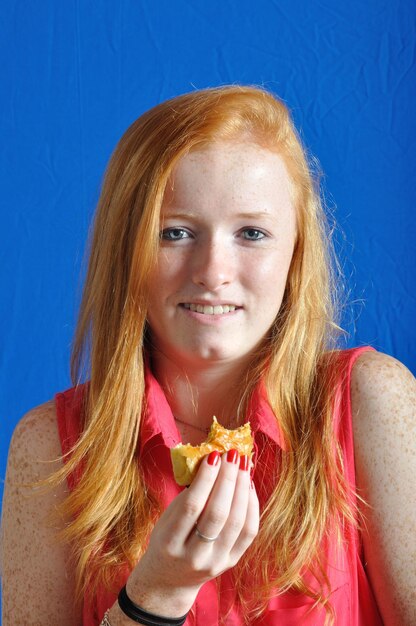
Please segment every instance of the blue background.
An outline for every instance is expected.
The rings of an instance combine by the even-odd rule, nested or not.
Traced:
[[[117,141],[129,124],[148,108],[169,97],[199,88],[229,83],[262,84],[283,98],[291,109],[306,146],[318,158],[324,173],[324,195],[340,226],[336,238],[350,293],[344,324],[350,333],[348,345],[368,343],[400,359],[416,373],[415,238],[416,135],[415,4],[399,0],[273,0],[158,0],[40,0],[36,2],[6,1],[1,4],[0,54],[1,297],[0,362],[0,478],[4,477],[8,445],[15,424],[28,409],[51,398],[56,391],[70,387],[68,362],[80,292],[84,245],[106,163]]]

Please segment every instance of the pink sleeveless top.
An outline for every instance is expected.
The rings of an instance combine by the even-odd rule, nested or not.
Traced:
[[[323,546],[327,564],[327,572],[331,585],[330,601],[335,611],[337,626],[383,626],[365,570],[359,532],[349,532],[340,548],[334,540],[328,539]],[[146,390],[146,411],[143,417],[137,451],[138,462],[141,463],[148,488],[165,508],[182,489],[173,480],[169,449],[181,441],[172,413],[161,388],[149,369],[145,374]],[[247,417],[250,421],[257,445],[257,462],[253,478],[259,495],[260,505],[263,508],[273,488],[273,469],[284,445],[276,420],[267,402],[264,389],[260,384],[253,395]],[[218,626],[220,622],[228,626],[242,626],[244,622],[238,603],[234,601],[233,579],[227,571],[217,580],[210,581],[202,587],[187,619],[186,626]],[[351,369],[358,356],[371,348],[364,347],[339,352],[341,375],[334,406],[334,431],[343,451],[346,475],[351,484],[355,486],[354,454],[350,392]],[[301,594],[285,593],[271,599],[264,614],[252,622],[252,626],[324,626],[326,612],[321,608],[312,608],[313,600]],[[82,400],[87,384],[55,394],[59,434],[64,455],[79,438],[82,422]],[[116,594],[102,588],[95,598],[85,597],[83,612],[83,626],[98,626],[104,613],[116,600]],[[129,572],[127,564],[118,581],[119,589],[126,583]],[[72,474],[67,481],[72,490],[77,482],[77,474]],[[226,616],[225,621],[221,622],[220,616]],[[313,578],[307,580],[313,585]]]

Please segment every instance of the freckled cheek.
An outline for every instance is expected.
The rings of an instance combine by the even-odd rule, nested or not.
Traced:
[[[173,282],[181,278],[184,274],[188,264],[183,260],[182,256],[177,255],[161,254],[159,258],[158,263],[151,275],[150,281],[153,286],[160,285],[172,286]]]
[[[260,288],[269,288],[273,286],[277,287],[281,286],[285,286],[287,279],[291,258],[289,254],[285,255],[277,254],[264,259],[259,263],[247,264],[246,276],[250,281],[251,284],[256,285]]]
[[[279,255],[249,269],[246,275],[247,287],[257,300],[257,304],[261,305],[263,314],[269,321],[274,319],[280,309],[285,290],[290,262],[290,258]]]

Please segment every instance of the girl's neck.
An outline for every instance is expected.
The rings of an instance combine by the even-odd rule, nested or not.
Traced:
[[[195,364],[178,364],[165,355],[155,351],[152,355],[152,368],[155,376],[165,392],[167,400],[177,421],[194,427],[202,432],[210,428],[214,414],[224,426],[235,428],[239,426],[236,411],[240,397],[242,381],[247,370],[248,362],[242,362],[230,364],[224,363],[204,364],[199,367]]]

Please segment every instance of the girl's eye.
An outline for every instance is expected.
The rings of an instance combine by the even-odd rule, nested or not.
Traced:
[[[251,241],[255,241],[263,239],[266,236],[264,232],[254,228],[247,228],[242,231],[242,232],[244,239]]]
[[[190,237],[189,233],[185,230],[181,228],[166,228],[161,232],[160,239],[167,241],[178,241]]]

